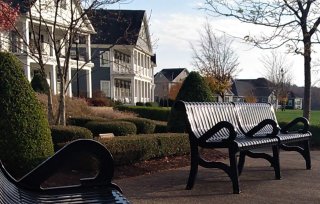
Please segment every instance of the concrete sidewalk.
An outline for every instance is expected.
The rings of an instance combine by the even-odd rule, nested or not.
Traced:
[[[247,159],[245,165],[243,173],[240,177],[240,182],[241,194],[232,194],[232,183],[228,176],[221,170],[199,168],[197,179],[193,190],[184,190],[188,176],[189,171],[189,167],[160,172],[149,175],[141,176],[118,180],[114,182],[122,187],[125,196],[133,203],[177,203],[181,204],[194,203],[204,203],[243,204],[252,203],[256,204],[265,203],[275,203],[279,204],[290,203],[320,204],[320,151],[312,151],[312,170],[305,170],[305,164],[303,158],[295,152],[281,152],[280,157],[281,160],[282,180],[275,180],[273,170],[267,162],[262,159]]]

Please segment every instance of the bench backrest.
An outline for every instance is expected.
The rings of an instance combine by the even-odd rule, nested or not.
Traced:
[[[218,123],[222,121],[227,121],[231,123],[235,128],[236,132],[240,132],[238,125],[237,118],[233,103],[206,102],[185,102],[179,101],[181,107],[182,103],[186,112],[188,131],[193,133],[195,137],[199,138],[211,128]],[[229,132],[225,129],[223,129],[216,134],[214,139],[224,139],[228,138]]]
[[[240,128],[243,133],[246,133],[254,127],[259,123],[266,119],[271,119],[275,121],[277,123],[277,121],[275,113],[272,105],[268,103],[233,103],[235,104],[235,108],[238,116],[239,124]],[[272,127],[268,125],[267,125],[256,134],[260,134],[264,135],[272,132]]]

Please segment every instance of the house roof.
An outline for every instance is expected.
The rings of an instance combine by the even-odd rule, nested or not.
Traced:
[[[88,16],[91,22],[96,30],[97,34],[92,36],[91,44],[110,44],[135,45],[137,42],[141,28],[145,13],[145,10],[112,10],[98,9],[92,11]]]
[[[189,73],[187,69],[185,68],[165,68],[167,69],[163,69],[160,71],[169,81],[173,81],[181,72],[185,70]]]
[[[35,0],[15,0],[9,1],[11,0],[6,0],[6,2],[12,2],[12,6],[14,7],[19,6],[20,10],[21,13],[23,14],[28,12],[30,7],[31,6],[37,1]]]
[[[252,95],[257,97],[261,97],[265,96],[265,97],[269,96],[272,92],[273,90],[270,88],[271,82],[264,78],[259,78],[257,79],[239,79],[233,80],[232,88],[231,89],[233,93],[237,96],[245,96]]]

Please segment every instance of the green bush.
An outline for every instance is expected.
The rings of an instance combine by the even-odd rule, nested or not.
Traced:
[[[48,83],[45,76],[43,76],[45,75],[40,73],[42,72],[36,72],[36,73],[33,78],[31,82],[31,87],[32,85],[33,90],[39,93],[44,93],[44,94],[48,93],[49,87]]]
[[[141,118],[125,118],[127,119],[122,119],[120,120],[131,122],[135,124],[137,128],[137,134],[149,134],[154,133],[156,125],[152,120]]]
[[[314,147],[318,147],[316,148],[320,147],[320,137],[318,133],[320,132],[320,126],[319,124],[317,125],[311,125],[309,126],[309,130],[312,134],[311,141],[311,146]],[[302,124],[298,124],[296,125],[291,129],[288,131],[296,131],[302,129],[303,129],[303,125]],[[282,127],[289,123],[287,122],[279,122],[280,127]]]
[[[125,165],[134,163],[140,161],[147,160],[155,158],[159,158],[167,156],[180,155],[188,154],[190,151],[188,136],[185,134],[170,133],[172,134],[151,134],[134,136],[130,136],[118,137],[111,139],[99,139],[99,142],[103,143],[112,154],[114,158],[116,165]]]
[[[136,106],[143,106],[146,105],[142,102],[136,102]]]
[[[60,126],[51,126],[51,134],[54,145],[55,147],[55,151],[57,148],[57,144],[62,143],[70,142],[77,139],[92,139],[93,137],[93,135],[91,131],[83,127],[75,126],[62,126],[58,125]]]
[[[109,121],[106,119],[101,117],[93,116],[80,116],[78,117],[69,117],[67,120],[67,124],[72,126],[76,126],[85,127],[86,124],[91,121]]]
[[[207,84],[198,72],[191,72],[188,76],[184,81],[180,90],[176,98],[177,101],[180,100],[191,102],[210,102],[214,101],[214,98],[211,91]],[[186,128],[185,126],[184,115],[180,110],[178,110],[173,106],[171,109],[167,127],[168,127],[168,131],[173,132],[184,132]]]
[[[159,104],[156,102],[147,102],[146,101],[145,106],[150,107],[159,107]]]
[[[154,132],[155,133],[167,133],[168,132],[167,125],[168,124],[156,124],[156,126]]]
[[[114,107],[116,110],[126,112],[132,112],[138,114],[139,117],[145,118],[153,120],[163,121],[167,121],[170,113],[170,108],[160,107],[155,107],[137,106],[129,106],[121,105],[123,106],[118,106]]]
[[[112,133],[116,136],[123,136],[127,135],[136,134],[137,130],[137,128],[134,123],[123,121],[112,121],[108,122],[98,121],[93,121],[89,122],[84,126],[92,132],[94,136],[97,136],[102,133]]]
[[[41,162],[53,154],[53,145],[51,137],[50,130],[46,115],[39,102],[37,101],[35,93],[24,75],[22,66],[19,60],[11,54],[7,53],[0,53],[0,129],[0,154],[1,160],[9,171],[16,177],[20,177],[32,169]]]

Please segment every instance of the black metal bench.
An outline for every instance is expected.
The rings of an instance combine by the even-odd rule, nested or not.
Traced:
[[[123,196],[120,188],[111,182],[113,175],[113,158],[107,149],[99,143],[92,140],[78,140],[67,145],[51,157],[18,181],[11,177],[1,163],[0,184],[0,203],[10,204],[25,203],[23,204],[46,203],[129,203],[127,199]],[[79,152],[80,151],[86,151],[95,157],[100,162],[99,171],[94,178],[81,179],[81,185],[65,186],[45,189],[41,187],[41,184],[60,168],[66,162],[68,162],[66,158],[71,153]]]
[[[269,119],[274,120],[277,124],[277,126],[280,131],[277,135],[279,142],[279,147],[284,150],[291,151],[296,151],[300,153],[304,158],[306,162],[306,169],[311,169],[310,149],[309,144],[310,139],[312,135],[309,131],[309,121],[303,117],[299,117],[295,119],[284,127],[280,128],[277,122],[276,116],[272,105],[267,103],[251,103],[253,104],[245,103],[235,103],[237,114],[239,118],[240,127],[245,134],[253,128],[257,124],[265,119]],[[290,129],[296,127],[294,126],[299,123],[303,123],[303,129],[296,131],[289,131]],[[239,163],[243,164],[246,156],[246,152],[241,152]],[[264,134],[270,131],[266,128],[259,130],[258,134]],[[242,168],[240,166],[239,171],[241,172]]]
[[[263,158],[268,160],[274,168],[276,179],[280,179],[279,153],[278,140],[276,137],[278,130],[275,121],[268,119],[262,121],[254,126],[245,136],[239,128],[237,114],[233,103],[218,103],[196,102],[188,102],[178,101],[175,105],[178,110],[184,111],[185,115],[191,150],[191,166],[186,189],[190,189],[193,187],[196,177],[199,165],[206,168],[219,168],[226,172],[232,181],[234,193],[239,193],[240,191],[239,187],[237,153],[259,148],[264,147],[271,147],[273,154],[271,155],[264,153],[256,153],[252,154],[248,153],[245,155],[257,158]],[[230,165],[221,162],[207,161],[202,158],[199,152],[199,147],[204,148],[228,148]],[[267,127],[270,131],[267,133],[260,134],[258,131]]]

